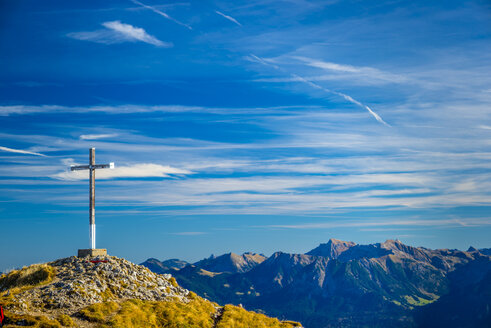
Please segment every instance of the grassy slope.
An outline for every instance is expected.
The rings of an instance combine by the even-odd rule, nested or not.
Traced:
[[[127,328],[146,327],[191,328],[242,328],[285,328],[300,327],[300,323],[292,322],[281,322],[277,319],[268,317],[264,315],[248,311],[236,306],[226,305],[221,313],[217,312],[217,305],[201,298],[192,293],[192,301],[188,303],[172,302],[161,302],[134,300],[128,300],[121,303],[109,302],[93,304],[79,312],[87,321],[99,323],[98,327],[103,328],[123,327]]]
[[[189,297],[191,300],[188,304],[177,301],[158,301],[124,300],[117,302],[106,302],[93,304],[70,316],[60,313],[57,317],[37,316],[26,314],[15,314],[8,310],[16,306],[14,295],[29,289],[48,284],[53,281],[56,275],[55,269],[47,264],[40,264],[13,271],[0,277],[0,303],[5,309],[5,327],[12,327],[25,326],[41,328],[55,328],[76,326],[72,317],[81,319],[89,325],[102,328],[119,327],[123,328],[152,327],[185,328],[197,327],[202,328],[230,328],[252,328],[256,327],[267,328],[287,328],[301,326],[294,322],[281,322],[275,318],[271,318],[233,306],[227,305],[222,309],[216,304],[206,300],[191,292]]]

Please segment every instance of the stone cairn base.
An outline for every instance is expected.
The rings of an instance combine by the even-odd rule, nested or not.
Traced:
[[[107,256],[107,249],[79,249],[78,252],[78,257],[92,257],[103,256]]]

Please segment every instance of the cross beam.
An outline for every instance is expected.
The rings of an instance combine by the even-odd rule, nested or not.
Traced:
[[[89,213],[90,235],[91,249],[96,249],[96,240],[95,217],[95,169],[102,169],[107,168],[114,169],[114,163],[104,164],[95,164],[95,148],[90,148],[89,153],[89,165],[72,166],[70,167],[71,171],[84,170],[89,170],[90,179],[89,182]]]

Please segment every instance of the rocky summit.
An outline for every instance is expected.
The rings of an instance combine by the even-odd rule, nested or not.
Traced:
[[[70,257],[52,262],[47,264],[57,272],[52,281],[48,284],[21,292],[13,297],[20,308],[25,309],[31,308],[40,309],[44,312],[48,309],[66,309],[70,311],[75,311],[94,303],[123,299],[137,299],[151,301],[161,301],[171,298],[186,302],[189,291],[177,285],[170,274],[158,275],[143,267],[132,263],[124,259],[114,257],[85,259],[85,258]]]
[[[5,327],[29,326],[34,327],[207,327],[277,327],[282,328],[299,327],[300,323],[281,321],[253,312],[249,312],[240,307],[228,305],[224,307],[206,300],[179,286],[171,274],[157,274],[144,267],[120,258],[108,256],[88,258],[69,257],[44,264],[37,264],[4,274],[0,278],[0,303],[5,311]]]

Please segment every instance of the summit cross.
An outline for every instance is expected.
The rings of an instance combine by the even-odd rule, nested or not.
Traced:
[[[92,250],[96,249],[96,239],[95,216],[95,169],[102,169],[107,168],[114,169],[114,163],[104,164],[95,164],[95,148],[90,148],[89,153],[89,165],[72,166],[70,167],[71,171],[82,170],[89,170],[89,213],[90,235],[90,242]]]

